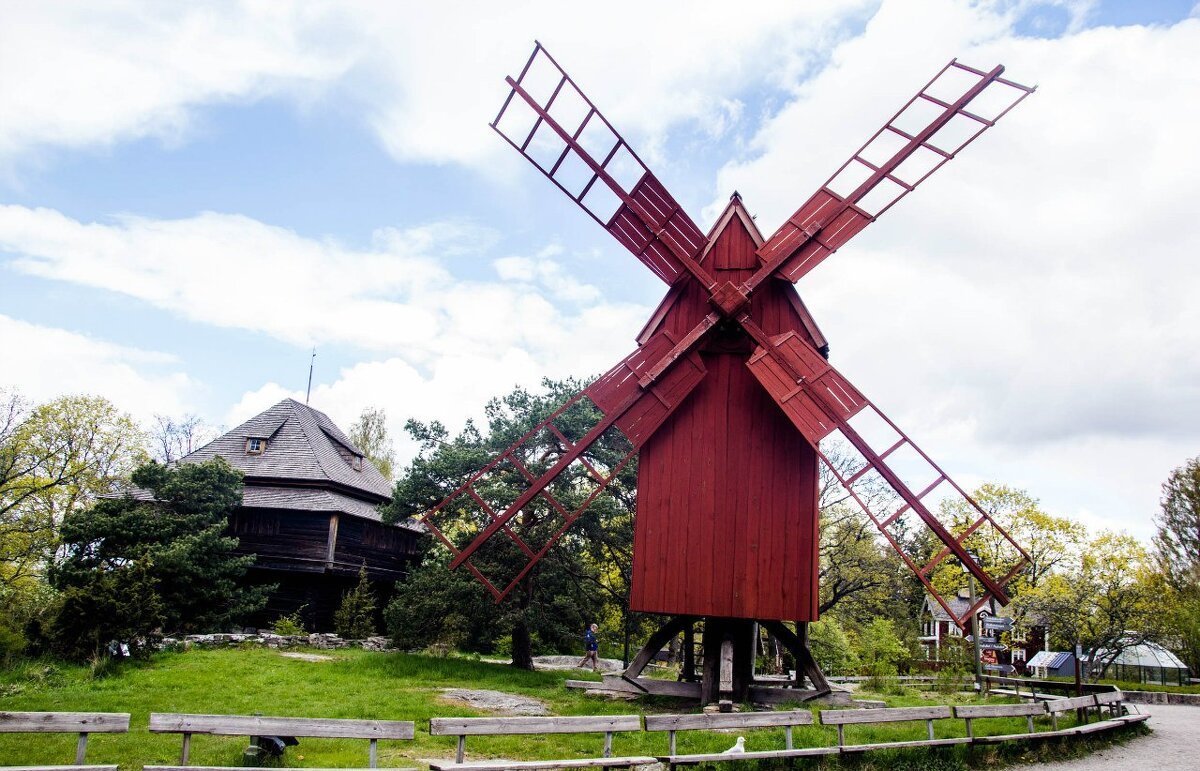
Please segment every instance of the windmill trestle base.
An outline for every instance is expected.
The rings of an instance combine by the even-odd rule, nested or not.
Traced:
[[[733,704],[748,702],[775,703],[806,701],[831,694],[832,690],[807,647],[807,623],[796,623],[796,632],[780,621],[714,617],[672,616],[655,631],[622,674],[605,677],[601,684],[587,681],[568,681],[569,687],[693,698],[705,705],[717,702],[723,711],[731,710]],[[776,638],[790,653],[795,663],[795,679],[756,680],[754,669],[760,626]],[[665,646],[683,635],[682,668],[677,682],[641,677],[643,672]],[[697,663],[694,644],[699,624],[701,632],[701,654]],[[700,672],[695,671],[700,662]]]
[[[637,695],[650,695],[699,700],[701,692],[701,684],[648,678],[637,678],[632,682],[619,675],[606,675],[601,682],[577,680],[566,680],[566,688]],[[848,692],[838,690],[822,691],[763,685],[750,686],[747,702],[774,705],[818,700],[823,704],[838,706],[853,706]]]

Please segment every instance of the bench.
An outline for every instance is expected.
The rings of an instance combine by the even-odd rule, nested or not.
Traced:
[[[25,771],[56,771],[60,769],[88,769],[98,771],[117,771],[117,765],[84,765],[89,733],[128,733],[131,714],[124,713],[40,712],[0,712],[0,733],[78,733],[74,765],[46,765],[15,767],[0,767],[4,769],[21,769]]]
[[[1045,707],[1051,718],[1052,728],[1050,735],[1069,735],[1077,733],[1080,726],[1060,730],[1058,726],[1058,714],[1075,710],[1083,710],[1085,722],[1087,710],[1096,709],[1095,694],[1085,695],[1067,698],[1054,698],[1045,702]]]
[[[188,766],[192,734],[259,737],[264,736],[319,738],[369,739],[369,768],[377,768],[377,743],[379,739],[396,740],[413,740],[415,724],[411,721],[368,720],[189,714],[151,713],[149,729],[152,733],[182,733],[182,750],[179,766],[165,766],[145,765],[143,771],[220,771],[226,767]]]
[[[836,725],[838,737],[838,746],[842,752],[858,752],[876,749],[927,746],[946,746],[967,743],[968,739],[961,737],[936,739],[934,729],[934,721],[951,718],[951,708],[947,706],[934,706],[932,707],[911,707],[870,709],[822,710],[820,714],[822,725]],[[914,721],[926,721],[928,739],[897,742],[849,745],[845,743],[845,726],[851,724],[877,724]]]
[[[796,757],[839,753],[839,748],[835,746],[795,748],[793,742],[793,726],[811,725],[815,722],[809,709],[788,711],[659,715],[646,715],[645,720],[646,731],[668,731],[669,754],[657,757],[659,761],[673,768],[678,765],[687,765],[710,762]],[[785,731],[785,750],[750,751],[734,754],[717,753],[677,754],[676,735],[677,731],[698,730],[731,730],[767,727],[783,727]]]
[[[430,718],[430,734],[434,736],[458,736],[455,763],[432,761],[430,767],[432,771],[493,771],[497,769],[541,769],[591,767],[625,767],[658,763],[657,758],[646,756],[612,757],[613,734],[617,732],[642,731],[641,717],[637,715],[617,715],[613,716],[528,717],[435,718]],[[467,736],[549,734],[561,733],[604,733],[603,757],[539,761],[490,760],[469,763],[465,762],[465,741]]]
[[[1109,711],[1109,719],[1076,728],[1076,733],[1090,733],[1121,725],[1145,721],[1149,718],[1150,714],[1126,714],[1127,710],[1124,704],[1123,693],[1118,690],[1094,694],[1098,717],[1106,707]]]
[[[1045,715],[1047,711],[1046,703],[1038,701],[1032,703],[958,706],[954,708],[955,716],[965,720],[968,740],[973,743],[995,743],[1017,739],[1026,739],[1044,735],[1035,733],[1034,717]],[[975,737],[973,721],[978,719],[997,718],[1007,718],[1010,717],[1026,717],[1027,732],[1022,734],[1009,734]]]

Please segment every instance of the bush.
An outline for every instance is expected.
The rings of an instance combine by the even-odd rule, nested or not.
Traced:
[[[346,639],[365,639],[374,635],[376,630],[374,621],[375,599],[368,580],[367,569],[364,561],[359,573],[359,581],[355,588],[345,594],[334,616],[334,627],[338,635]]]
[[[895,676],[898,672],[898,662],[907,656],[908,652],[896,633],[894,622],[889,619],[876,619],[861,629],[854,636],[854,649],[861,662],[861,673],[870,677],[878,677]]]
[[[108,656],[112,643],[128,645],[130,655],[145,655],[160,636],[158,630],[163,620],[163,607],[150,559],[145,557],[117,568],[84,574],[84,580],[66,588],[59,598],[47,631],[52,650],[59,655],[78,661],[87,661]]]
[[[828,616],[808,625],[809,647],[818,665],[825,674],[832,676],[846,675],[857,671],[860,663],[847,635],[834,617]]]
[[[292,614],[279,617],[272,624],[272,632],[277,635],[284,636],[300,636],[306,634],[302,614],[307,605],[303,605]]]

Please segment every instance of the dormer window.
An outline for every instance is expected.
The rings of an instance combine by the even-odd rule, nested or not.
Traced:
[[[255,455],[262,454],[265,450],[267,446],[267,440],[260,438],[247,438],[246,443],[246,453],[249,455]]]
[[[354,455],[350,463],[351,467],[357,472],[361,472],[363,467],[363,460],[362,456]]]

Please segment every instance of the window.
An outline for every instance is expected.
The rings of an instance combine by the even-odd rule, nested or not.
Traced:
[[[247,438],[246,443],[246,453],[252,455],[262,454],[265,450],[267,446],[267,440],[259,438]]]

